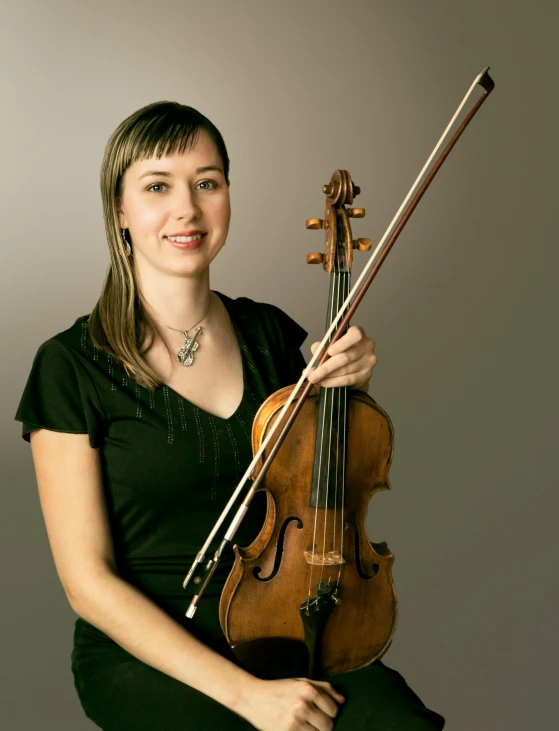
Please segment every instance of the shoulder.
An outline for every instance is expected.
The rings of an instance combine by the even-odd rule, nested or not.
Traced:
[[[55,368],[57,362],[73,360],[73,356],[77,356],[90,350],[92,346],[89,336],[87,323],[89,315],[84,315],[77,318],[73,324],[66,329],[55,334],[44,341],[38,346],[35,356],[35,361],[40,360],[46,360],[51,362]]]
[[[66,329],[57,333],[47,340],[44,344],[53,342],[64,348],[77,351],[86,349],[89,342],[88,323],[89,314],[78,317],[72,325]]]
[[[217,292],[235,321],[242,321],[248,330],[255,334],[262,334],[267,340],[282,341],[291,341],[298,347],[303,343],[307,336],[307,331],[280,307],[271,303],[256,301],[247,297],[240,297],[233,299]]]
[[[103,405],[100,400],[94,380],[95,374],[88,369],[87,346],[87,316],[81,316],[68,328],[45,340],[37,349],[16,414],[15,419],[24,423],[22,437],[29,442],[29,432],[37,428],[45,428],[56,431],[64,431],[72,433],[90,433],[90,446],[96,446],[99,442],[101,423],[105,417]]]
[[[101,351],[95,347],[89,334],[88,324],[89,314],[80,316],[67,328],[58,332],[40,344],[34,354],[28,381],[28,387],[37,386],[59,389],[66,392],[78,388],[82,394],[90,393],[92,398],[98,400],[98,390],[104,386],[107,379],[111,380],[114,365],[109,356],[101,357]]]
[[[47,349],[59,352],[65,351],[73,351],[85,350],[90,342],[88,330],[88,321],[89,315],[83,315],[78,317],[72,325],[65,329],[51,336],[40,344],[38,350],[41,351]]]

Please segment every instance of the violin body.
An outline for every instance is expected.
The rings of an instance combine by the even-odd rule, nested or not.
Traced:
[[[305,630],[301,607],[318,586],[331,582],[335,588],[327,618],[310,630],[315,640],[314,676],[342,672],[366,666],[382,655],[388,647],[395,629],[397,602],[391,571],[394,558],[385,543],[372,543],[367,537],[366,518],[371,497],[378,490],[389,489],[388,473],[393,451],[393,429],[390,419],[367,393],[344,388],[347,393],[344,463],[335,475],[337,482],[344,481],[343,491],[330,486],[331,497],[318,503],[312,499],[313,469],[315,472],[317,422],[319,418],[319,395],[309,395],[268,470],[260,489],[267,492],[267,513],[265,522],[257,538],[247,547],[234,546],[235,562],[221,595],[220,620],[223,632],[242,665],[254,672],[263,658],[270,667],[282,665],[286,659],[301,658],[301,673],[307,675],[309,638]],[[257,451],[294,387],[286,387],[271,395],[261,406],[254,420],[252,432],[253,451]],[[330,455],[330,462],[339,461],[339,455]],[[288,674],[297,672],[291,663]],[[274,441],[273,437],[266,449],[271,450]],[[305,614],[314,612],[310,605]]]

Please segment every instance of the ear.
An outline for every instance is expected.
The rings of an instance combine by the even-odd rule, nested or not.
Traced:
[[[115,198],[115,204],[120,226],[122,228],[129,228],[126,217],[122,209],[122,204],[120,198]]]

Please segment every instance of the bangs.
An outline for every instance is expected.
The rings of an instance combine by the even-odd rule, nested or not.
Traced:
[[[138,123],[135,129],[128,139],[123,162],[125,168],[139,160],[154,157],[159,158],[177,153],[182,155],[187,149],[192,150],[196,143],[202,126],[191,119],[173,119],[169,113],[153,119],[146,120],[142,123]]]
[[[118,197],[121,192],[122,177],[127,168],[137,161],[153,157],[158,158],[191,150],[196,144],[201,130],[206,132],[216,146],[223,163],[226,182],[229,184],[229,160],[226,148],[221,134],[211,121],[194,108],[174,102],[157,102],[139,110],[122,122],[115,131],[107,147],[102,167],[102,176],[108,174],[113,183],[108,185]]]

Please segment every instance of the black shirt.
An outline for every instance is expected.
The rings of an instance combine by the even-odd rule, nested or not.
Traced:
[[[23,423],[22,436],[28,442],[30,431],[42,427],[55,431],[88,434],[90,446],[99,449],[104,488],[119,573],[183,623],[191,592],[181,588],[184,577],[251,460],[251,426],[257,410],[270,393],[296,382],[306,364],[300,348],[308,333],[279,308],[243,297],[234,300],[216,291],[228,310],[240,345],[244,376],[244,393],[237,411],[227,420],[204,411],[164,384],[152,392],[130,379],[113,357],[93,346],[88,333],[87,314],[78,318],[70,328],[50,338],[38,348],[15,418]],[[262,526],[264,497],[257,495],[235,539],[241,546],[250,542]],[[207,591],[207,596],[218,596],[232,564],[233,552],[224,558]],[[94,641],[98,633],[88,633]],[[214,540],[217,546],[223,532]]]

